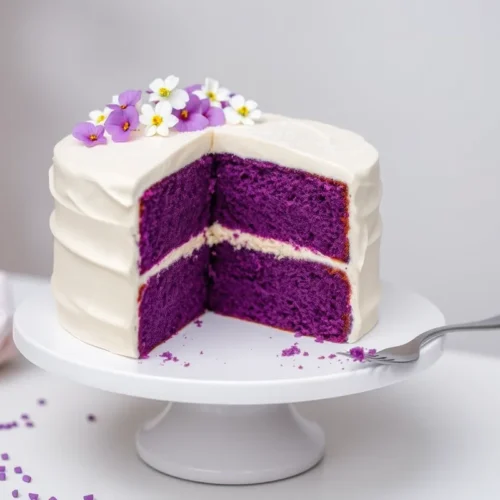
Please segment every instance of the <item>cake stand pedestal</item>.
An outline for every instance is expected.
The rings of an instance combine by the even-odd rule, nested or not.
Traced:
[[[42,289],[18,308],[14,320],[14,337],[17,347],[30,361],[44,369],[89,386],[117,393],[171,402],[158,417],[143,425],[136,435],[137,452],[144,462],[163,473],[192,481],[220,484],[254,484],[287,478],[308,470],[322,459],[325,448],[325,437],[319,426],[299,415],[292,403],[332,398],[377,389],[406,379],[432,365],[442,355],[443,343],[441,338],[425,347],[418,362],[399,366],[387,366],[356,362],[332,355],[347,346],[327,342],[319,343],[307,337],[298,338],[274,329],[207,313],[200,327],[193,324],[153,351],[147,360],[136,360],[118,356],[83,343],[71,336],[58,325],[53,298],[48,287]],[[422,331],[445,324],[443,316],[437,307],[421,296],[387,284],[383,288],[379,323],[361,342],[362,347],[379,349],[406,342]],[[295,356],[283,357],[281,351],[296,343],[301,352]],[[176,360],[166,360],[171,354],[160,355],[168,350]]]

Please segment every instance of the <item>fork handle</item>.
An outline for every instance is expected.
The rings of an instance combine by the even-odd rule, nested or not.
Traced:
[[[418,338],[422,346],[433,340],[444,335],[444,334],[452,331],[475,330],[487,330],[500,328],[500,315],[498,315],[493,317],[478,321],[458,324],[447,325],[435,328],[421,334]]]

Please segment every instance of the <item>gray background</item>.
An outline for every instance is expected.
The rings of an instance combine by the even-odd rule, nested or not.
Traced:
[[[416,2],[399,0],[256,0],[126,1],[0,0],[0,36],[2,116],[0,123],[0,268],[49,276],[51,268],[51,238],[47,223],[52,204],[47,185],[47,174],[53,145],[90,111],[109,102],[111,95],[127,88],[145,88],[153,78],[175,73],[184,84],[201,81],[204,76],[217,77],[224,85],[258,101],[262,110],[329,122],[361,133],[380,150],[384,189],[382,277],[416,289],[434,300],[452,321],[499,313],[500,264],[499,199],[500,175],[498,148],[500,141],[500,73],[498,64],[500,3],[493,0],[429,0]]]

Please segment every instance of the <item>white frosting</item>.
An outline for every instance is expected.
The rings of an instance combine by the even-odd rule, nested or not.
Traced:
[[[155,137],[151,138],[139,137],[126,143],[109,143],[105,146],[87,148],[70,136],[57,143],[54,152],[54,164],[50,171],[50,184],[55,203],[50,225],[56,242],[52,283],[61,325],[83,341],[123,355],[137,357],[137,304],[138,290],[145,277],[140,277],[137,270],[138,201],[143,192],[153,184],[209,152],[228,152],[239,156],[261,159],[348,183],[350,196],[349,225],[350,263],[344,264],[304,248],[295,249],[281,242],[243,234],[235,239],[233,233],[218,225],[213,226],[207,235],[200,235],[172,252],[147,273],[147,278],[202,245],[205,237],[212,241],[219,238],[238,246],[264,251],[275,255],[311,260],[342,268],[348,275],[352,289],[353,326],[349,341],[355,342],[376,323],[380,294],[379,271],[379,249],[381,226],[379,211],[381,192],[377,151],[361,137],[351,132],[315,122],[266,115],[262,123],[252,126],[225,126],[192,133],[174,134],[167,138]]]

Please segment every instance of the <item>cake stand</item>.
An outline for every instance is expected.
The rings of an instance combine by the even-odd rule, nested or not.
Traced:
[[[202,324],[191,324],[176,336],[153,351],[148,359],[136,360],[118,356],[80,342],[58,326],[53,298],[48,287],[40,290],[18,308],[14,320],[14,338],[19,349],[30,361],[44,369],[86,385],[117,393],[170,402],[163,412],[139,430],[136,437],[137,452],[144,462],[164,473],[192,481],[221,484],[252,484],[287,478],[308,470],[320,461],[325,452],[325,437],[319,426],[298,414],[292,403],[337,397],[377,389],[403,380],[431,366],[442,355],[443,343],[441,338],[425,347],[418,363],[397,366],[385,366],[359,362],[333,355],[347,346],[327,342],[319,343],[307,337],[298,338],[278,330],[208,313],[202,319]],[[379,324],[361,342],[362,347],[380,349],[405,342],[424,330],[443,325],[445,320],[437,307],[421,296],[387,284],[383,288]],[[282,351],[294,345],[301,353],[283,357]]]

